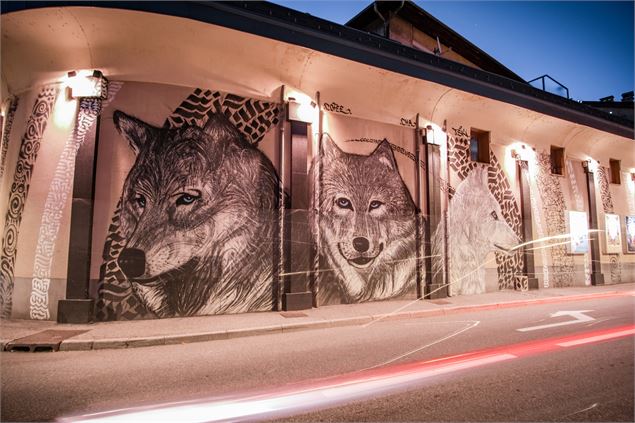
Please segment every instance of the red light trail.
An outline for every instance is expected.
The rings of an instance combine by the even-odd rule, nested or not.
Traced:
[[[62,422],[109,422],[154,421],[204,422],[253,420],[291,415],[334,406],[353,401],[384,395],[417,387],[431,381],[434,377],[510,360],[529,357],[537,354],[573,348],[635,335],[635,325],[626,325],[609,329],[605,329],[478,350],[457,355],[366,370],[315,380],[291,384],[286,386],[229,397],[170,403],[149,407],[128,409],[64,418]]]

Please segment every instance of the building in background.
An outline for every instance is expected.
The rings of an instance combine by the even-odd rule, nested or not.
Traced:
[[[272,4],[256,2],[143,2],[135,3],[53,2],[49,3],[2,3],[2,91],[3,117],[0,210],[3,226],[0,297],[3,318],[56,319],[61,322],[148,318],[304,308],[397,298],[434,298],[510,289],[523,290],[635,281],[635,150],[632,121],[535,88],[411,2],[373,3],[343,26]]]

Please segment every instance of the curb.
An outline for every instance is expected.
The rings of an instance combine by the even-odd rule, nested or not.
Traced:
[[[623,291],[610,291],[596,294],[585,294],[525,300],[519,300],[497,303],[449,307],[435,309],[350,317],[316,321],[221,331],[136,338],[120,338],[85,340],[69,339],[62,341],[59,347],[59,351],[79,351],[133,348],[164,345],[170,345],[203,342],[232,339],[253,336],[317,329],[348,326],[358,326],[380,321],[389,321],[449,315],[456,314],[556,303],[580,301],[608,297],[633,295],[629,292]],[[0,351],[4,351],[4,347],[11,340],[0,340]]]

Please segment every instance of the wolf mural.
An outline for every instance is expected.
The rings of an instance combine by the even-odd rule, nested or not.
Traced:
[[[312,213],[318,213],[318,228],[314,227],[313,239],[320,246],[318,252],[321,266],[327,269],[318,273],[318,299],[320,303],[327,303],[337,300],[346,303],[392,298],[403,294],[415,286],[416,270],[415,250],[416,210],[411,197],[399,173],[390,144],[385,140],[368,156],[345,153],[327,136],[323,140],[323,151],[320,176],[317,171],[319,157],[315,159],[311,168],[311,180],[314,186],[320,184],[319,200],[313,196]]]
[[[277,206],[278,179],[273,165],[258,149],[251,145],[222,113],[212,113],[204,127],[185,125],[178,128],[157,128],[121,111],[114,111],[113,118],[115,126],[136,154],[136,160],[125,181],[122,197],[121,218],[121,232],[127,242],[118,259],[118,264],[132,286],[133,291],[147,309],[159,317],[164,317],[271,309],[273,268],[271,253],[276,224],[275,213]]]
[[[503,217],[500,205],[488,188],[488,177],[487,168],[477,166],[457,187],[447,212],[449,264],[449,291],[452,295],[485,293],[485,285],[483,265],[488,254],[493,250],[509,254],[512,248],[519,243],[519,239]],[[434,260],[434,272],[442,272],[444,252],[443,246],[444,224],[437,226],[433,239],[433,254],[441,259]]]

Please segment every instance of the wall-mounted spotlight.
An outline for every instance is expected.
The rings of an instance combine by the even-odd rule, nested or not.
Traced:
[[[313,101],[298,101],[293,97],[288,97],[287,117],[289,121],[298,121],[308,123],[313,123],[314,121],[316,108],[317,104]]]
[[[433,128],[432,125],[428,125],[422,130],[423,134],[423,142],[426,144],[433,144],[438,145],[438,143],[435,138],[435,133]]]
[[[74,99],[81,98],[99,98],[103,100],[107,99],[107,87],[108,81],[98,69],[93,71],[70,71],[67,75],[68,93],[69,97]]]
[[[582,165],[584,169],[588,172],[595,173],[598,169],[600,162],[592,159],[588,159],[584,161],[582,161]]]
[[[630,173],[632,181],[634,181],[635,183],[635,172],[632,172]]]

